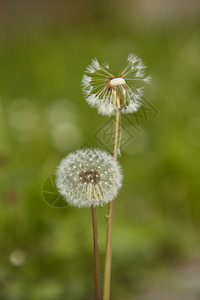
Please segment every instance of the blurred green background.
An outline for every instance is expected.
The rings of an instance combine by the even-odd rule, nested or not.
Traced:
[[[200,1],[119,0],[87,1],[9,1],[0,2],[0,224],[0,299],[11,300],[88,300],[93,299],[93,254],[91,214],[89,209],[79,209],[68,207],[56,208],[48,204],[42,192],[49,176],[53,175],[60,160],[70,152],[87,144],[104,148],[100,131],[100,143],[98,133],[108,120],[86,104],[81,91],[82,74],[92,58],[97,57],[100,61],[108,60],[113,69],[119,70],[130,52],[139,54],[149,67],[147,71],[153,78],[153,84],[146,90],[145,99],[149,102],[136,114],[122,119],[123,131],[128,140],[122,149],[122,155],[119,159],[124,171],[124,183],[115,205],[112,278],[112,300],[153,300],[157,299],[172,300],[194,300],[200,298],[200,191],[199,180],[200,120],[199,116],[200,106]],[[98,209],[101,270],[103,275],[107,207]]]

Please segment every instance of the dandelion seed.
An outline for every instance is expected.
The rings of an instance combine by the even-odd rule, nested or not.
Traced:
[[[146,83],[151,83],[151,76],[146,76],[145,71],[146,67],[142,61],[139,57],[133,54],[129,54],[127,61],[121,72],[116,76],[112,73],[109,67],[109,64],[107,63],[100,65],[97,59],[93,59],[91,63],[86,70],[87,75],[84,75],[82,81],[83,91],[87,101],[90,105],[97,108],[99,113],[103,115],[114,115],[117,108],[123,113],[132,113],[138,110],[141,104],[141,99],[142,95],[141,90],[142,86]]]
[[[122,184],[122,178],[121,169],[118,163],[114,160],[112,156],[103,151],[96,149],[87,149],[85,150],[79,150],[74,153],[72,153],[62,160],[58,167],[56,178],[56,184],[60,193],[70,205],[81,207],[97,206],[105,204],[113,200],[116,196]]]

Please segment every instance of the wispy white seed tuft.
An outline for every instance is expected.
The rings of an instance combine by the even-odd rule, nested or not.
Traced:
[[[92,65],[95,70],[99,70],[100,69],[100,65],[97,59],[96,58],[92,60]]]
[[[128,56],[128,60],[132,62],[133,63],[134,63],[140,60],[140,58],[136,55],[132,53],[131,52]]]
[[[149,76],[148,76],[143,80],[147,83],[151,83],[152,82],[152,78],[149,74]]]
[[[143,94],[141,90],[144,84],[151,82],[151,76],[146,76],[145,71],[146,67],[141,59],[137,55],[133,54],[129,54],[127,61],[122,71],[116,76],[112,73],[109,67],[109,64],[107,63],[100,65],[97,59],[93,59],[91,63],[86,70],[87,75],[84,75],[82,81],[83,91],[87,101],[90,106],[96,107],[99,113],[103,115],[114,115],[117,109],[124,113],[131,113],[137,111],[141,104],[141,98]]]
[[[91,80],[91,77],[90,77],[86,75],[84,75],[82,79],[82,83],[84,86],[88,86]]]
[[[96,149],[86,149],[84,150],[78,150],[75,152],[70,154],[62,160],[58,167],[56,175],[56,185],[60,193],[70,205],[80,207],[101,206],[115,199],[122,184],[122,179],[121,168],[118,162],[115,161],[111,155],[103,151]]]
[[[104,68],[109,69],[109,63],[108,62],[104,62],[102,65]]]

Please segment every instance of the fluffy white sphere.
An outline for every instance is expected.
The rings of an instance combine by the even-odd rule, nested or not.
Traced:
[[[115,161],[111,155],[103,151],[96,149],[90,149],[79,150],[66,156],[61,162],[58,167],[56,175],[56,185],[60,193],[70,205],[80,207],[101,206],[115,199],[122,184],[122,179],[121,168],[118,162]]]

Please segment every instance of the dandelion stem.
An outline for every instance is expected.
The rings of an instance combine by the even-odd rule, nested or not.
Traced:
[[[99,259],[99,255],[98,238],[97,220],[96,214],[96,210],[95,206],[91,206],[92,215],[93,229],[93,236],[94,254],[94,282],[95,296],[95,300],[100,300],[100,274]]]
[[[105,260],[104,279],[104,289],[103,300],[110,300],[110,296],[111,276],[111,270],[112,250],[112,241],[113,221],[114,205],[114,201],[111,201],[109,205],[108,215],[107,228],[106,252]],[[117,157],[119,144],[119,140],[120,122],[120,112],[119,108],[116,112],[115,123],[114,139],[113,152],[113,157],[117,162]]]

